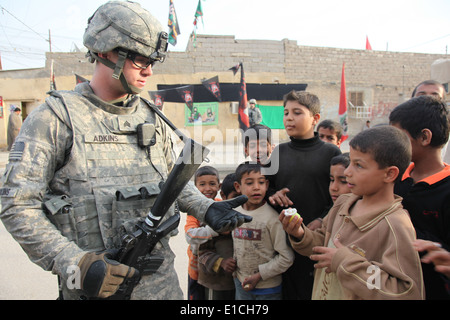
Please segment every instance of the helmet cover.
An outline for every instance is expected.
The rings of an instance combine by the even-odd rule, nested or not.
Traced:
[[[117,48],[123,48],[130,51],[136,52],[145,57],[149,57],[157,50],[158,46],[159,35],[164,29],[157,19],[153,16],[139,4],[131,1],[111,1],[99,7],[95,13],[89,18],[87,27],[83,38],[84,44],[91,52],[98,53],[105,53],[113,50]]]

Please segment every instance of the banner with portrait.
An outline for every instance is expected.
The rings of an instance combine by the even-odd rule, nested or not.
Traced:
[[[192,110],[185,104],[185,126],[204,125],[217,125],[219,116],[219,102],[207,102],[205,103],[194,103]]]

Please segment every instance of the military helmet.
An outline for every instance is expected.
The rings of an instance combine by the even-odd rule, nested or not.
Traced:
[[[96,60],[115,70],[113,77],[121,80],[129,94],[137,90],[130,90],[122,73],[124,61],[130,52],[137,53],[154,61],[158,61],[163,62],[166,56],[168,44],[168,36],[159,21],[154,17],[138,3],[130,1],[111,1],[100,6],[92,16],[88,20],[88,24],[83,39],[84,44],[89,51],[87,55],[92,63]],[[104,53],[118,49],[119,55],[119,61],[115,65],[110,62],[99,57],[97,53]]]
[[[129,1],[111,1],[99,7],[95,13],[89,18],[87,27],[84,36],[84,45],[91,51],[95,53],[104,53],[120,47],[131,51],[136,52],[145,57],[150,57],[158,48],[158,42],[163,28],[159,21],[137,3]]]

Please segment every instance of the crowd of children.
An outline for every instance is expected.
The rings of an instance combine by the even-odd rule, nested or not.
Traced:
[[[231,199],[241,194],[247,196],[248,201],[236,210],[254,218],[227,234],[219,234],[189,216],[185,228],[190,260],[188,298],[194,300],[351,299],[450,299],[450,166],[442,161],[442,149],[449,140],[449,112],[442,97],[414,97],[394,109],[390,115],[388,124],[361,131],[349,143],[351,152],[342,154],[340,147],[342,140],[342,128],[339,123],[329,120],[320,121],[320,101],[316,95],[306,92],[291,91],[284,98],[284,125],[290,141],[273,146],[270,128],[259,123],[244,132],[244,148],[248,161],[238,165],[235,173],[227,175],[220,184],[219,172],[211,166],[201,167],[195,175],[195,185],[207,197],[218,201]],[[287,208],[295,208],[299,214],[287,215]]]

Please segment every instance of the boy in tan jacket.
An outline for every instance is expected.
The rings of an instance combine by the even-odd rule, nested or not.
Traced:
[[[411,147],[408,137],[398,129],[388,126],[383,126],[363,131],[350,142],[350,153],[351,163],[345,171],[347,181],[352,193],[340,196],[324,220],[322,228],[312,231],[303,225],[301,217],[290,218],[281,213],[280,219],[294,249],[299,253],[317,261],[312,299],[424,299],[424,290],[421,267],[419,257],[413,246],[415,232],[407,212],[402,208],[401,199],[393,193],[394,183],[409,165],[411,156]]]

